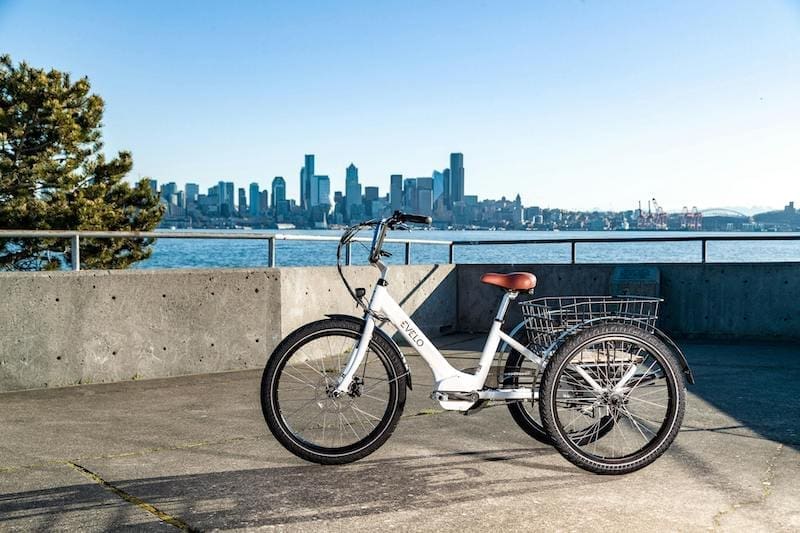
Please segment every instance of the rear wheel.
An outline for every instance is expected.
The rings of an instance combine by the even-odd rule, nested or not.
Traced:
[[[303,326],[288,336],[275,350],[267,363],[262,380],[261,392],[262,410],[269,429],[285,448],[303,459],[323,464],[343,464],[362,458],[379,448],[390,436],[402,413],[406,397],[406,370],[396,349],[379,336],[374,336],[348,392],[337,398],[331,392],[361,336],[360,324],[329,318]]]
[[[516,388],[529,387],[533,391],[538,390],[541,373],[537,364],[512,348],[506,360],[500,386],[507,388]],[[530,436],[540,442],[547,444],[552,444],[552,440],[542,426],[538,407],[533,399],[508,402],[507,407],[510,414],[519,427]],[[522,335],[518,335],[516,339],[520,343],[525,344],[526,333],[523,329]]]
[[[600,474],[622,474],[640,469],[656,460],[671,444],[679,431],[685,408],[685,386],[680,368],[669,348],[653,335],[630,325],[612,324],[588,329],[567,340],[551,358],[542,375],[540,410],[543,426],[562,455],[581,468]]]
[[[507,388],[515,388],[530,387],[535,391],[540,390],[542,372],[537,364],[512,348],[506,361],[502,381],[502,385]],[[542,425],[539,407],[533,399],[509,402],[507,406],[512,417],[519,427],[529,435],[538,441],[549,445],[553,445],[553,440]],[[607,416],[602,421],[600,431],[595,431],[591,428],[576,428],[569,437],[576,442],[586,444],[603,437],[613,426],[613,421]],[[523,345],[528,334],[524,331],[515,339]],[[533,343],[529,343],[527,348],[532,349]]]

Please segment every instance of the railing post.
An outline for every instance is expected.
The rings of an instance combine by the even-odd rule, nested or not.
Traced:
[[[453,242],[452,241],[449,245],[448,264],[453,264],[454,262],[454,246],[455,246]]]
[[[79,234],[76,233],[72,236],[71,241],[71,247],[72,269],[74,271],[80,271],[80,241]]]
[[[268,268],[274,268],[276,263],[276,248],[275,237],[270,237],[266,240],[268,240]]]
[[[571,264],[576,264],[576,241],[572,241],[571,244]]]
[[[707,261],[707,241],[706,239],[702,239],[701,244],[701,263],[705,264]]]
[[[345,265],[350,267],[352,259],[351,254],[351,242],[347,242],[346,246],[345,247]]]
[[[411,243],[406,241],[405,246],[405,264],[410,266],[411,262]]]

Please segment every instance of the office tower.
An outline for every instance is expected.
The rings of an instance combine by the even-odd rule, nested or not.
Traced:
[[[432,175],[433,183],[433,197],[434,203],[442,196],[444,189],[444,176],[443,172],[438,171],[434,170]]]
[[[175,182],[170,182],[162,186],[161,191],[161,198],[167,203],[172,203],[172,196],[178,192],[177,185]]]
[[[148,179],[147,181],[150,188],[153,194],[158,195],[158,185],[157,180],[153,179]]]
[[[199,185],[195,183],[187,183],[185,187],[186,201],[187,205],[192,205],[198,201],[199,193]]]
[[[263,211],[260,207],[260,189],[258,183],[254,182],[249,185],[249,196],[250,200],[249,209],[249,216],[255,217],[259,215]]]
[[[424,215],[431,215],[433,211],[433,178],[421,177],[416,179],[416,213]]]
[[[403,179],[401,174],[394,174],[390,176],[390,192],[391,210],[401,210],[403,205],[402,190],[402,181]]]
[[[223,217],[229,217],[233,215],[234,211],[234,182],[229,182],[219,181],[217,187],[219,214]]]
[[[314,177],[316,191],[317,195],[314,199],[313,205],[327,206],[331,206],[330,193],[330,178],[326,175],[320,175]]]
[[[348,215],[351,219],[357,217],[361,212],[362,199],[361,196],[361,186],[358,181],[358,170],[352,162],[346,169],[345,196],[345,202]]]
[[[443,171],[443,190],[442,197],[443,195],[444,204],[448,209],[452,208],[451,191],[452,193],[451,178],[451,170],[448,168]]]
[[[450,158],[451,195],[451,202],[463,202],[465,189],[464,178],[463,153],[451,153]]]
[[[238,213],[241,215],[245,215],[247,212],[247,203],[246,190],[243,188],[238,188]]]
[[[269,193],[267,189],[265,189],[259,192],[258,199],[258,208],[259,214],[263,215],[266,214],[269,208]]]
[[[364,200],[367,202],[371,202],[379,198],[379,187],[371,186],[366,186],[364,189]]]
[[[310,209],[312,204],[312,200],[316,195],[312,195],[312,182],[315,175],[315,156],[312,154],[306,154],[304,159],[305,165],[301,171],[301,209]]]
[[[416,190],[416,178],[409,178],[404,180],[403,209],[408,212],[416,212],[418,205],[417,201],[418,201]]]
[[[272,208],[277,210],[278,203],[286,200],[286,184],[284,178],[280,176],[276,176],[272,182]]]

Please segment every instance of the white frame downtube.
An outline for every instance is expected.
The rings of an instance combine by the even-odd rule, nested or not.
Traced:
[[[365,317],[363,334],[341,375],[334,393],[340,395],[346,393],[350,386],[357,369],[362,363],[373,335],[375,326],[375,315],[385,316],[409,344],[425,361],[432,371],[435,383],[433,392],[475,394],[475,399],[470,401],[440,401],[445,408],[457,410],[466,410],[478,399],[512,400],[517,399],[535,399],[538,392],[531,389],[497,389],[483,390],[491,365],[502,340],[541,367],[542,359],[501,330],[504,318],[509,305],[517,296],[517,292],[509,291],[504,294],[483,348],[475,374],[465,373],[453,367],[435,346],[390,295],[385,282],[386,267],[380,263],[381,278],[375,287]]]

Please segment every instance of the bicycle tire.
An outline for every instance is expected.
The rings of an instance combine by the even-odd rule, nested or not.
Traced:
[[[664,453],[677,436],[685,410],[685,385],[680,367],[670,349],[655,336],[634,326],[619,324],[609,324],[590,328],[570,338],[556,351],[543,372],[540,397],[540,412],[543,425],[558,451],[568,460],[580,468],[599,474],[624,474],[638,470],[650,464]],[[608,400],[603,400],[603,394],[593,390],[586,383],[582,385],[584,397],[564,398],[564,392],[558,385],[582,379],[575,370],[580,365],[585,372],[594,364],[598,383],[604,374],[599,343],[620,343],[623,348],[625,342],[641,351],[627,364],[635,363],[637,373],[640,365],[637,358],[642,358],[642,365],[651,360],[649,368],[634,382],[635,377],[629,380],[630,390],[623,394],[608,394]],[[589,419],[589,402],[598,403],[598,409],[605,407],[615,420],[615,427],[604,436],[614,435],[613,431],[624,431],[626,426],[637,429],[645,443],[633,451],[614,457],[598,453],[598,439],[591,443],[595,445],[594,454],[588,451],[589,444],[584,445],[571,439],[562,418],[563,413],[584,414]],[[635,399],[644,404],[656,405],[650,409],[664,411],[664,417],[655,430],[645,424],[655,421],[632,414],[630,401]],[[610,376],[612,365],[624,365],[624,361],[617,362],[615,347],[613,357],[605,356],[605,376],[609,383],[624,367],[614,367],[614,375]],[[666,401],[666,406],[634,395],[639,386],[657,387],[644,394],[659,393],[658,401]],[[616,449],[616,439],[612,445],[603,444],[603,450]],[[643,382],[657,363],[659,367]],[[663,375],[663,383],[657,383],[658,375]],[[585,353],[589,362],[582,362]],[[654,436],[648,439],[645,430]],[[627,440],[623,444],[631,447]]]
[[[363,363],[364,372],[360,392],[357,379],[351,391],[339,399],[329,397],[326,392],[335,377],[340,373],[347,358],[332,348],[321,355],[319,347],[308,348],[305,354],[301,351],[317,341],[326,340],[329,346],[331,337],[350,339],[346,354],[361,338],[361,326],[352,322],[338,319],[325,319],[302,326],[286,337],[270,356],[262,376],[261,391],[262,412],[268,427],[273,435],[284,448],[302,459],[321,464],[343,464],[352,462],[371,454],[386,442],[396,426],[402,414],[406,398],[406,370],[396,349],[378,335],[373,336]],[[326,445],[327,415],[335,418],[340,433],[350,433],[342,420],[347,407],[351,407],[353,419],[346,421],[357,440],[339,445]],[[386,406],[381,414],[369,413],[355,406],[356,401],[368,398],[367,392],[376,393],[378,386],[386,395]],[[303,410],[310,411],[314,419],[309,419],[303,434],[297,423],[289,419],[291,400],[303,402],[296,412],[297,403],[291,406],[292,416]],[[385,377],[366,377],[367,366],[376,360],[380,363],[369,370]],[[320,428],[316,428],[322,415],[322,438],[309,436]],[[359,423],[364,430],[363,438],[359,437],[357,428]],[[288,371],[289,362],[294,359],[299,362]],[[303,395],[300,399],[289,398],[290,395]],[[292,386],[303,392],[296,394]],[[365,385],[365,379],[375,379]],[[301,365],[311,368],[310,372]],[[300,367],[306,374],[300,374]]]

